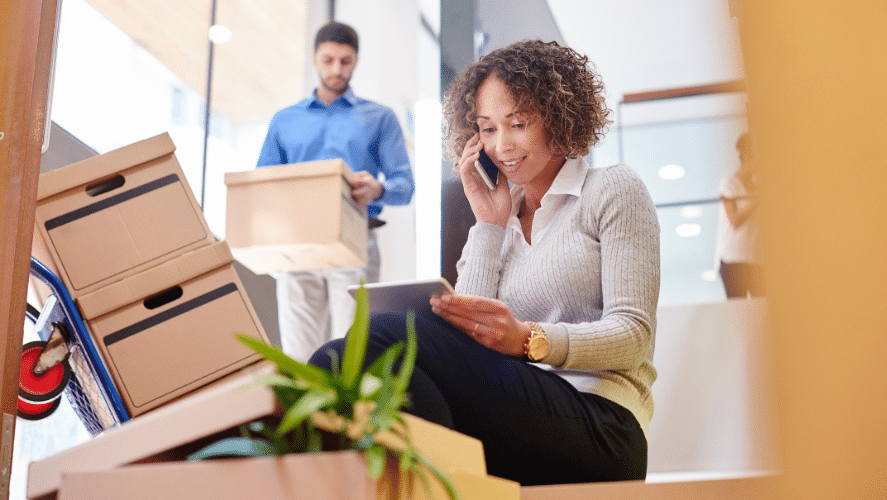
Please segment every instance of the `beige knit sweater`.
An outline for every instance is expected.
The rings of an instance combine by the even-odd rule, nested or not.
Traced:
[[[591,170],[583,159],[572,159],[565,163],[535,214],[530,246],[524,238],[515,212],[524,193],[519,186],[512,189],[513,213],[507,229],[479,222],[472,228],[457,267],[459,275],[456,287],[458,293],[499,298],[507,304],[518,320],[539,322],[551,341],[551,353],[543,361],[579,390],[600,395],[630,410],[640,423],[646,436],[653,411],[651,386],[657,375],[652,363],[655,339],[655,319],[660,283],[659,223],[651,197],[639,176],[625,164]]]

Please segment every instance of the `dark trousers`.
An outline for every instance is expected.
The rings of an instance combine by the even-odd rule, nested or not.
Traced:
[[[418,349],[416,366],[408,389],[411,403],[404,411],[479,439],[483,444],[489,474],[529,485],[641,479],[646,478],[647,442],[639,424],[630,411],[602,397],[580,392],[559,376],[516,358],[500,354],[481,345],[431,312],[427,312],[416,317]],[[366,360],[367,366],[394,343],[406,341],[405,315],[386,313],[372,317]],[[309,363],[329,369],[332,364],[326,350],[331,348],[341,356],[344,351],[344,338],[327,343],[313,355]]]
[[[765,293],[764,276],[764,271],[763,266],[744,262],[729,263],[721,261],[719,271],[725,288],[725,292],[728,298],[744,298],[748,296],[757,297],[763,297]]]

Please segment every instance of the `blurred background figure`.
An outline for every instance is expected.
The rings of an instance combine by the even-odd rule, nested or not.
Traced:
[[[752,142],[747,132],[738,137],[736,144],[741,166],[734,174],[721,180],[719,187],[719,196],[722,201],[719,217],[718,238],[716,246],[716,259],[727,297],[731,298],[752,296],[757,297],[763,296],[765,291],[762,260],[758,240],[759,213],[758,206],[758,176],[754,158]]]
[[[319,346],[332,339],[344,337],[354,318],[355,301],[346,290],[349,285],[357,285],[362,278],[369,283],[378,282],[381,263],[375,228],[382,224],[378,217],[384,205],[407,205],[413,196],[414,183],[404,137],[396,116],[390,108],[355,95],[349,83],[358,61],[358,35],[351,26],[333,22],[321,27],[316,36],[312,61],[321,83],[309,97],[276,113],[271,122],[257,163],[258,167],[300,163],[309,161],[342,158],[355,173],[350,180],[352,202],[366,208],[370,223],[367,241],[367,263],[365,267],[334,268],[281,273],[276,276],[279,327],[282,348],[290,357],[305,361]],[[294,214],[293,223],[298,224],[298,214]]]

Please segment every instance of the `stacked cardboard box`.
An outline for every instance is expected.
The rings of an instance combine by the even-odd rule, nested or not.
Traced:
[[[405,497],[398,493],[398,465],[391,463],[379,481],[368,478],[364,458],[355,452],[331,452],[268,457],[190,462],[181,461],[186,455],[220,437],[233,435],[241,424],[261,419],[279,418],[281,414],[272,391],[256,382],[274,371],[273,365],[262,362],[189,397],[175,401],[98,438],[31,464],[28,476],[27,497],[31,499],[59,499],[75,500],[183,498],[215,500],[253,498],[280,500],[343,498],[358,500],[406,498],[443,500],[447,498],[443,487],[432,478],[430,498],[419,481],[410,481],[411,493]],[[518,500],[520,493],[518,483],[487,475],[482,445],[478,440],[405,414],[415,448],[449,476],[462,500]]]
[[[163,134],[41,175],[38,190],[34,255],[59,276],[78,305],[86,324],[130,416],[137,416],[257,361],[259,357],[233,337],[235,331],[268,341],[233,266],[233,258],[226,242],[214,239],[175,156],[175,148],[168,134]]]
[[[367,258],[367,214],[365,208],[357,205],[352,201],[350,181],[353,173],[342,159],[334,159],[264,167],[249,171],[226,173],[227,194],[226,237],[236,258],[256,274],[338,267],[365,266]]]

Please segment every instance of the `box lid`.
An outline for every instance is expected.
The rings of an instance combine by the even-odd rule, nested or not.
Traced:
[[[259,167],[253,170],[240,172],[230,172],[225,174],[224,178],[226,186],[276,181],[293,178],[305,178],[341,174],[349,183],[353,173],[343,159],[333,159],[329,160],[321,160],[273,166],[267,166]]]
[[[40,498],[58,490],[63,473],[81,471],[110,469],[144,460],[197,439],[231,429],[241,424],[274,414],[278,406],[273,392],[259,382],[261,378],[277,371],[272,363],[263,361],[187,397],[170,403],[106,431],[94,438],[60,453],[32,462],[29,466],[27,485],[27,498]]]
[[[144,299],[153,294],[182,283],[234,261],[228,242],[220,241],[184,254],[176,258],[125,279],[111,284],[77,298],[78,305],[85,319],[93,319],[119,308]]]
[[[168,133],[164,133],[123,147],[40,175],[38,186],[37,200],[40,200],[72,188],[89,183],[128,168],[139,165],[174,152],[175,147]]]

